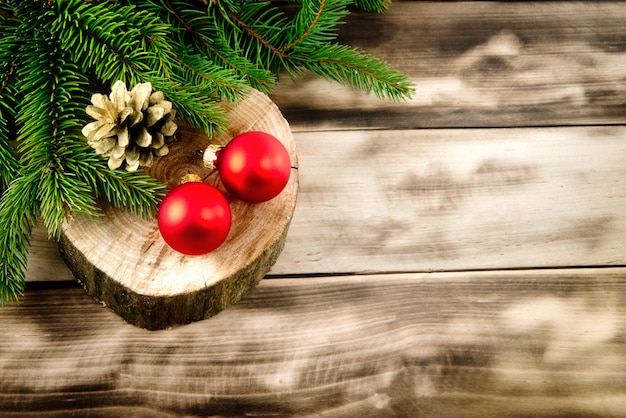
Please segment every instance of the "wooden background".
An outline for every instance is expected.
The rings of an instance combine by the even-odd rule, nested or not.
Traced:
[[[418,92],[410,103],[390,104],[306,75],[294,85],[285,77],[272,96],[292,126],[299,156],[300,194],[284,251],[268,277],[239,303],[211,319],[166,331],[150,332],[131,326],[84,294],[40,229],[35,237],[29,262],[29,288],[20,304],[0,307],[0,416],[127,416],[144,417],[201,416],[516,417],[626,417],[626,127],[626,2],[396,2],[385,15],[353,14],[341,33],[342,40],[389,61],[414,80]]]

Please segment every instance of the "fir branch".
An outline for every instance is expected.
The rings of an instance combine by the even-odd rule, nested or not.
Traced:
[[[162,39],[153,32],[146,32],[143,36],[150,41],[143,47],[159,60],[153,65],[153,71],[141,75],[143,82],[150,82],[156,86],[158,90],[169,92],[168,97],[173,100],[173,106],[182,115],[185,122],[194,126],[203,128],[209,134],[224,127],[225,119],[221,108],[214,105],[216,101],[224,100],[235,101],[249,91],[249,84],[234,71],[220,68],[207,58],[195,53],[191,47],[183,43],[172,42],[172,38],[177,39],[170,31],[170,40]],[[205,121],[197,122],[198,115]],[[175,30],[168,26],[171,31]]]
[[[214,65],[214,63],[207,58],[194,53],[189,47],[182,44],[178,54],[173,54],[169,58],[174,61],[180,69],[171,76],[171,79],[182,85],[192,85],[199,94],[205,97],[209,97],[217,101],[224,100],[232,102],[237,102],[239,98],[249,92],[249,86],[243,78],[238,77],[235,72],[228,69],[222,69]]]
[[[399,101],[409,98],[415,92],[411,81],[405,75],[400,73],[381,60],[344,45],[328,44],[318,48],[314,51],[307,50],[303,51],[294,51],[294,58],[298,58],[304,67],[319,76],[339,82],[352,88],[374,93],[378,98]]]
[[[290,35],[294,38],[280,49],[283,54],[288,53],[301,43],[306,42],[310,45],[324,44],[335,40],[337,36],[337,32],[338,24],[342,23],[341,20],[349,14],[347,7],[351,2],[351,0],[303,0],[301,8],[296,17],[293,31]]]
[[[3,193],[0,199],[0,305],[10,301],[17,301],[24,291],[27,259],[32,231],[38,216],[38,210],[36,202],[38,173],[31,173],[25,176],[19,177],[11,183],[9,188]]]
[[[173,80],[158,78],[157,74],[150,73],[146,75],[146,79],[150,80],[155,90],[160,90],[170,100],[179,117],[190,125],[202,129],[210,136],[223,131],[227,123],[227,116],[223,108],[218,105],[211,97],[204,96],[197,91],[187,88],[182,88]]]
[[[366,12],[370,12],[383,13],[389,10],[392,0],[353,0],[351,1],[353,8],[361,10]],[[286,0],[287,3],[293,5],[301,5],[303,0]]]
[[[141,48],[142,42],[142,35],[138,28],[147,23],[144,15],[131,6],[120,6],[116,3],[91,5],[80,0],[70,0],[63,2],[57,2],[56,8],[48,12],[48,17],[51,21],[48,29],[60,43],[60,47],[69,53],[73,62],[80,62],[83,67],[94,72],[98,79],[111,82],[120,79],[130,86],[141,82],[140,73],[152,70],[149,64],[151,57],[147,57],[146,51]],[[126,22],[124,16],[130,18],[135,17],[134,21]]]
[[[143,71],[136,75],[141,82],[150,82],[156,89],[164,92],[181,118],[190,125],[202,129],[210,136],[224,129],[227,121],[223,110],[214,102],[225,98],[233,100],[246,91],[247,83],[237,79],[235,72],[222,71],[209,61],[199,62],[185,52],[190,49],[183,43],[172,42],[174,28],[168,23],[161,21],[157,13],[149,9],[139,11],[137,6],[122,7],[118,12],[130,32],[134,28],[139,28],[141,48],[145,54],[144,58],[151,71]],[[153,3],[145,1],[140,3],[143,9]]]
[[[62,41],[60,45],[62,49],[72,51],[72,61],[79,62],[94,72],[99,80],[111,83],[117,80],[121,80],[130,85],[149,81],[159,90],[163,91],[173,103],[174,108],[185,121],[191,125],[202,129],[210,135],[224,128],[225,122],[222,110],[212,103],[206,103],[212,99],[202,94],[207,89],[181,89],[179,73],[170,64],[175,53],[166,39],[171,26],[159,21],[151,11],[139,11],[135,6],[105,5],[90,5],[74,0],[59,6],[55,11],[55,17],[51,25],[52,30]]]
[[[0,109],[4,108],[6,111],[12,115],[14,114],[14,105],[15,103],[14,74],[20,60],[18,53],[20,47],[10,48],[14,45],[7,46],[6,40],[11,39],[7,36],[0,39]],[[11,55],[11,58],[7,59],[1,55]]]
[[[212,8],[204,11],[190,5],[186,2],[167,0],[161,0],[162,6],[167,13],[163,18],[168,20],[171,25],[178,29],[175,33],[179,38],[180,43],[192,46],[200,56],[206,56],[215,64],[222,68],[234,70],[238,74],[243,77],[251,87],[266,93],[270,91],[270,86],[276,82],[275,77],[271,72],[259,67],[250,61],[238,51],[233,49],[226,40],[224,33],[225,28],[217,12]]]
[[[271,63],[284,57],[280,46],[286,42],[284,28],[288,26],[288,20],[284,13],[269,1],[246,0],[233,9],[223,7],[231,3],[226,2],[222,3],[220,9],[223,19],[240,31],[232,31],[231,44],[238,50],[245,51],[249,58],[255,57],[252,61],[275,72],[276,70]],[[242,33],[248,36],[237,36]]]
[[[391,0],[354,0],[354,6],[357,8],[367,12],[373,12],[382,13],[387,12],[391,4]]]
[[[0,98],[4,97],[5,101],[10,94],[9,98],[13,100],[14,92],[15,88],[13,83],[15,70],[20,60],[19,55],[20,44],[19,37],[16,32],[16,26],[10,22],[4,21],[0,26]]]
[[[0,189],[7,187],[10,182],[16,177],[20,166],[17,156],[13,148],[9,143],[10,132],[8,122],[14,120],[15,116],[16,102],[15,74],[20,58],[19,50],[20,46],[18,39],[15,35],[15,27],[12,25],[2,25],[0,31],[1,36],[0,39]]]
[[[100,190],[105,196],[107,201],[116,207],[123,208],[133,215],[148,219],[152,218],[155,214],[159,204],[167,191],[166,186],[148,175],[132,173],[125,171],[105,169],[100,170],[95,170],[95,174],[100,176],[98,183]]]
[[[86,184],[78,179],[75,174],[67,170],[66,161],[72,155],[77,143],[83,142],[76,134],[84,123],[85,91],[88,80],[81,76],[74,64],[68,62],[63,53],[53,41],[42,39],[34,39],[22,50],[28,57],[19,73],[22,84],[28,89],[20,105],[21,110],[16,121],[22,126],[18,133],[19,150],[22,156],[20,161],[24,172],[42,174],[37,183],[38,187],[37,200],[41,207],[41,216],[51,235],[56,236],[59,232],[63,221],[73,213],[84,213],[92,215],[97,214],[97,206],[94,198],[87,191]],[[42,105],[48,108],[48,112],[41,112]]]
[[[87,149],[84,158],[78,158],[68,162],[68,167],[74,171],[79,179],[87,184],[97,198],[102,198],[113,206],[124,209],[133,215],[148,219],[153,217],[161,200],[166,192],[166,185],[147,175],[120,170],[112,170],[107,167],[104,160],[92,158],[94,154]]]
[[[98,216],[99,209],[93,196],[89,193],[84,192],[89,190],[88,184],[83,181],[73,173],[63,172],[54,168],[50,168],[42,172],[38,187],[37,199],[40,203],[40,214],[51,236],[57,238],[60,233],[62,224],[67,220],[72,218],[75,214],[80,213],[87,214],[91,216]]]
[[[17,157],[13,149],[8,140],[9,136],[9,130],[6,119],[3,116],[2,112],[0,110],[0,192],[9,185],[10,182],[18,176],[20,165]]]
[[[158,14],[163,13],[163,7],[148,1],[148,6],[152,6],[152,9],[143,11],[149,14],[151,20],[154,24],[148,25],[142,24],[141,30],[143,41],[141,47],[157,59],[152,66],[154,72],[159,76],[177,85],[191,86],[198,96],[217,101],[222,100],[235,101],[249,91],[249,84],[233,70],[221,68],[213,63],[208,57],[201,55],[185,42],[184,36],[180,36],[182,30],[177,30],[169,23],[160,23]],[[141,7],[146,7],[146,2],[140,2]],[[151,81],[144,76],[144,82]]]
[[[347,8],[352,0],[302,0],[301,8],[295,19],[288,25],[282,12],[268,1],[246,0],[226,0],[217,3],[223,19],[223,34],[230,37],[227,40],[235,50],[245,51],[250,60],[277,74],[284,68],[294,78],[305,68],[319,76],[339,82],[352,88],[374,93],[379,98],[399,101],[409,98],[414,91],[411,81],[381,60],[349,47],[335,43],[337,35],[337,27],[348,13]],[[235,27],[229,30],[227,24]]]
[[[22,154],[22,163],[32,168],[47,167],[63,168],[64,140],[78,138],[75,133],[79,131],[86,118],[83,111],[88,101],[86,95],[88,81],[68,59],[53,41],[42,39],[34,39],[26,43],[22,51],[26,58],[18,73],[19,83],[25,92],[19,105],[21,111],[17,116],[17,123],[22,127],[18,133],[19,149]],[[48,110],[42,113],[42,108]]]

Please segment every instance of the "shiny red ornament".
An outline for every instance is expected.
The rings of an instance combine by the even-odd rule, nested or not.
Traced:
[[[222,193],[214,187],[200,182],[189,182],[174,187],[162,200],[157,216],[158,226],[164,240],[176,251],[189,255],[199,255],[208,253],[219,247],[227,238],[232,222],[232,215],[228,202]]]
[[[226,189],[235,197],[243,201],[251,203],[258,203],[270,200],[279,194],[284,188],[289,180],[291,169],[290,156],[284,145],[275,137],[266,132],[245,132],[235,137],[223,148],[216,153],[214,164]]]

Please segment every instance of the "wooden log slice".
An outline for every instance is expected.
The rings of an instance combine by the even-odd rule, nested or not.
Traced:
[[[185,174],[196,174],[222,191],[229,201],[233,217],[232,226],[228,238],[219,248],[208,254],[200,256],[186,256],[170,248],[160,235],[156,220],[144,220],[114,207],[103,207],[104,216],[99,218],[78,218],[65,224],[59,243],[59,249],[70,269],[84,286],[87,293],[103,303],[130,323],[151,330],[162,329],[211,317],[237,301],[261,280],[275,262],[283,246],[295,206],[298,187],[297,161],[294,142],[289,126],[279,110],[267,96],[255,91],[236,105],[227,105],[230,122],[226,133],[210,139],[202,132],[181,125],[177,132],[177,141],[171,145],[169,154],[157,160],[148,173],[174,187]],[[290,154],[292,166],[290,179],[284,190],[275,198],[261,204],[250,204],[237,200],[226,192],[217,173],[206,168],[203,164],[201,153],[210,143],[224,145],[236,135],[247,131],[262,131],[270,133],[283,142]]]

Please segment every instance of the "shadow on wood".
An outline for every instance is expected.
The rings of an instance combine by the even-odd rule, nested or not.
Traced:
[[[71,411],[82,416],[309,416],[384,417],[619,416],[626,401],[625,316],[626,272],[624,268],[502,272],[446,273],[265,280],[233,307],[210,319],[167,331],[146,331],[130,326],[74,288],[28,291],[22,304],[0,309],[0,410],[22,416],[54,416]]]

